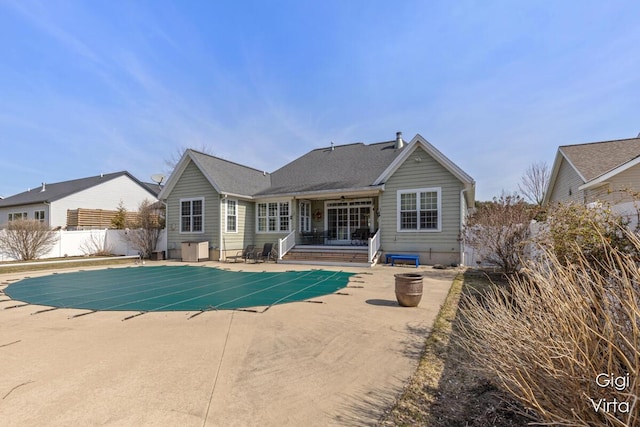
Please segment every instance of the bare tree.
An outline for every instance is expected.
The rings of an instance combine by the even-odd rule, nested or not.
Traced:
[[[541,207],[543,201],[545,192],[550,178],[550,170],[546,162],[540,162],[531,164],[526,170],[518,186],[520,193],[529,201]]]
[[[49,252],[59,238],[53,230],[47,225],[37,220],[15,220],[9,222],[4,230],[0,230],[0,250],[13,258],[20,260],[31,260],[39,258]]]
[[[168,176],[177,165],[188,148],[197,151],[210,155],[214,155],[213,150],[209,147],[202,144],[198,149],[191,147],[179,146],[181,147],[176,148],[172,155],[168,158],[164,160],[165,167],[166,167],[165,171]]]
[[[133,247],[139,251],[141,256],[145,258],[149,258],[156,247],[161,231],[164,227],[164,209],[148,200],[145,200],[139,204],[137,219],[134,223],[129,224],[130,228],[127,233],[125,238],[131,243]]]
[[[464,234],[465,241],[480,254],[484,261],[497,265],[507,274],[511,274],[519,270],[526,243],[530,236],[529,223],[536,213],[536,209],[524,202],[522,198],[515,194],[511,195],[503,193],[499,198],[495,198],[490,202],[479,202],[475,213],[471,215],[465,227]]]

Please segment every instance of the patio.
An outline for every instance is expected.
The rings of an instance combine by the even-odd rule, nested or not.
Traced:
[[[425,267],[419,268],[425,275],[425,294],[418,308],[400,308],[395,300],[393,274],[409,269],[380,266],[370,269],[330,268],[326,270],[358,273],[342,292],[312,299],[313,303],[299,302],[276,306],[262,314],[240,311],[211,311],[192,318],[189,312],[148,313],[125,321],[126,312],[97,312],[74,318],[70,317],[87,311],[63,309],[31,315],[47,307],[30,305],[2,311],[3,321],[0,325],[0,355],[3,361],[3,375],[0,379],[0,415],[4,425],[186,425],[372,425],[394,400],[415,368],[427,334],[451,284],[455,270],[440,271]],[[225,264],[208,262],[199,264],[252,272],[280,272],[309,268],[275,264]],[[50,273],[0,274],[1,288],[16,279]],[[2,301],[0,309],[17,304],[12,301]]]

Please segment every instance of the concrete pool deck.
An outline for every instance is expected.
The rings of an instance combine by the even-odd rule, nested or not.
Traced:
[[[314,298],[318,303],[297,302],[275,306],[262,314],[239,311],[206,312],[190,319],[194,312],[169,312],[149,313],[123,321],[135,312],[98,312],[79,317],[70,317],[87,310],[61,309],[33,314],[48,307],[31,305],[4,310],[18,302],[0,301],[0,415],[3,425],[178,425],[185,426],[306,425],[373,425],[393,402],[415,369],[426,337],[458,270],[434,270],[430,268],[376,266],[372,269],[337,267],[323,268],[361,273],[340,293]],[[418,271],[425,275],[423,298],[418,308],[402,308],[397,305],[394,293],[394,273]],[[207,262],[197,264],[248,271],[272,271],[303,270],[317,267],[271,264],[230,264]],[[0,290],[13,280],[49,274],[51,270],[26,273],[0,274]]]

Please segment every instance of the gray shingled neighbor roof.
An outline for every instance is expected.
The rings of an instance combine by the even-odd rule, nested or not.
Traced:
[[[42,191],[42,185],[18,194],[0,200],[0,207],[7,207],[47,202],[49,203],[75,193],[92,187],[115,178],[125,175],[130,178],[148,191],[155,197],[159,191],[154,189],[138,180],[126,171],[112,173],[55,183],[45,183],[45,191]]]
[[[259,170],[222,159],[199,152],[194,150],[190,150],[192,158],[200,165],[204,172],[212,179],[222,192],[230,193],[240,195],[250,196],[268,188],[271,183],[270,174]]]
[[[640,155],[640,138],[625,139],[573,145],[560,146],[559,149],[570,161],[587,182],[592,180],[632,160]]]
[[[289,163],[271,174],[271,187],[255,195],[271,195],[318,191],[358,188],[365,188],[371,185],[404,149],[394,149],[395,141],[369,144],[359,143],[316,149]]]

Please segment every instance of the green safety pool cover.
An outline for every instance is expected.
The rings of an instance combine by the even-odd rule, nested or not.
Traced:
[[[156,267],[131,267],[57,274],[21,280],[9,285],[4,292],[14,300],[46,306],[95,310],[128,311],[193,311],[223,309],[233,309],[272,305],[304,300],[332,293],[346,286],[352,273],[319,270],[280,272],[232,272],[215,268],[186,266],[160,266]]]

